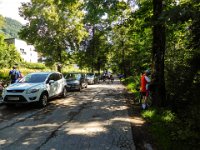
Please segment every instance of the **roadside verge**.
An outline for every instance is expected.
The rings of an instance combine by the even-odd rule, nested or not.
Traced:
[[[125,91],[125,95],[127,104],[129,107],[129,115],[132,119],[131,123],[132,133],[134,138],[136,149],[141,150],[154,150],[158,149],[155,147],[157,147],[154,140],[152,136],[148,131],[147,126],[149,126],[148,122],[146,122],[144,118],[141,115],[141,110],[142,112],[141,105],[139,104],[135,104],[134,101],[134,94],[130,92]]]

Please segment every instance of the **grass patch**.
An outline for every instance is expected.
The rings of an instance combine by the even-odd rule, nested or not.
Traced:
[[[198,132],[200,128],[199,126],[200,124],[200,112],[200,108],[198,101],[199,103],[198,99],[197,102],[193,104],[188,105],[184,110],[174,111],[177,113],[176,114],[169,110],[166,109],[168,108],[163,109],[159,108],[154,108],[152,107],[147,110],[142,111],[141,113],[142,117],[148,122],[147,130],[154,138],[156,145],[157,149],[166,150],[194,150],[199,149],[200,145],[200,132]],[[140,98],[139,87],[140,76],[136,76],[134,77],[132,76],[122,80],[123,83],[127,88],[130,91],[134,94],[134,102],[138,102]]]
[[[171,145],[172,145],[170,136],[171,132],[170,124],[175,120],[175,116],[174,115],[171,111],[167,110],[158,110],[154,108],[150,108],[152,109],[142,111],[142,116],[150,123],[149,130],[152,135],[153,135],[154,139],[156,139],[156,143],[158,144],[159,149],[166,150],[167,150],[171,149]]]

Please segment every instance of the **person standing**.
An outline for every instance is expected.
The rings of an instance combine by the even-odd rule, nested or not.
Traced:
[[[149,92],[148,90],[148,86],[150,82],[150,78],[147,76],[150,74],[149,70],[146,70],[142,75],[140,80],[141,86],[140,85],[140,90],[142,97],[142,108],[145,109],[146,107],[146,103]]]
[[[18,71],[16,66],[13,66],[13,68],[14,69],[10,70],[9,75],[11,80],[11,84],[16,83],[16,82],[20,76],[20,72]]]

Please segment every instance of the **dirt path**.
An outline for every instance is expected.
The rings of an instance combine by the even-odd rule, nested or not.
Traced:
[[[142,118],[141,113],[142,109],[140,104],[135,104],[134,101],[134,95],[132,93],[125,91],[125,96],[127,100],[127,103],[129,107],[129,115],[132,119],[131,123],[132,131],[136,148],[138,150],[157,150],[156,145],[153,139],[153,138],[150,133],[149,133],[147,128],[150,124],[148,123]]]

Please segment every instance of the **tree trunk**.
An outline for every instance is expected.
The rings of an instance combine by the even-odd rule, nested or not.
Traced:
[[[152,72],[152,91],[153,105],[158,106],[164,106],[166,101],[165,85],[164,72],[164,64],[165,46],[166,39],[165,34],[165,25],[164,21],[160,20],[160,17],[163,10],[163,0],[153,0],[154,25],[153,26],[153,37],[152,56],[153,69]]]

